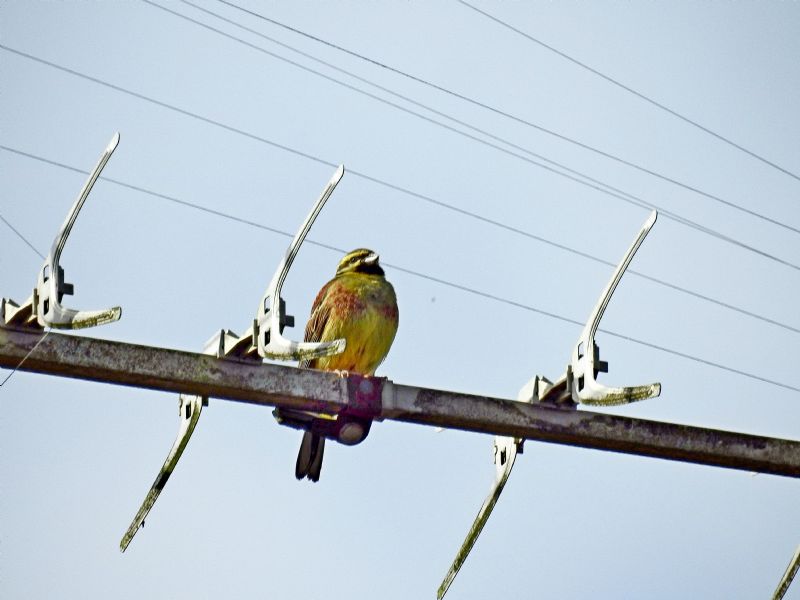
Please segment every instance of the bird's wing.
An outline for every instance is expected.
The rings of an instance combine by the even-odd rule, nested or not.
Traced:
[[[325,301],[329,290],[334,281],[332,280],[323,286],[319,292],[312,306],[311,313],[305,329],[304,341],[309,342],[317,342],[321,341],[322,335],[330,315],[330,304]]]
[[[325,301],[329,290],[335,280],[331,280],[321,288],[312,306],[311,313],[305,329],[304,342],[317,342],[321,341],[322,336],[329,319],[331,311],[330,304]],[[302,368],[314,368],[314,359],[311,360],[301,361],[299,365]]]

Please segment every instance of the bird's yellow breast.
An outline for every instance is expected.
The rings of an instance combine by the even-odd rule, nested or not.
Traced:
[[[319,341],[329,341],[343,337],[346,341],[346,348],[341,354],[315,359],[308,364],[312,368],[327,370],[340,370],[371,376],[388,353],[396,334],[399,318],[395,292],[391,284],[382,276],[353,273],[345,273],[333,279],[319,300],[329,312]]]

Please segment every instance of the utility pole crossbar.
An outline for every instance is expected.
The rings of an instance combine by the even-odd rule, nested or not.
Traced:
[[[345,409],[359,410],[378,420],[387,419],[575,446],[792,477],[800,477],[800,442],[640,419],[397,384],[383,378],[341,377],[337,374],[279,365],[218,358],[202,354],[50,332],[42,341],[43,332],[0,327],[0,367],[122,385],[308,411],[338,413]]]

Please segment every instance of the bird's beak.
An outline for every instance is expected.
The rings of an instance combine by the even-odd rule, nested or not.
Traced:
[[[379,259],[379,255],[375,253],[373,253],[366,257],[363,262],[370,265],[372,264],[376,264],[377,263]]]

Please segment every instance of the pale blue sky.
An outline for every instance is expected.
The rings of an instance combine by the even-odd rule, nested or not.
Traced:
[[[10,598],[432,598],[494,477],[490,436],[390,423],[377,424],[366,442],[352,449],[330,443],[320,483],[296,482],[293,471],[300,433],[277,426],[267,409],[212,400],[168,486],[125,556],[117,544],[161,465],[177,429],[175,395],[19,373],[0,390],[0,596]],[[542,237],[609,261],[620,259],[648,212],[387,106],[136,0],[121,2],[3,2],[0,6],[0,44]],[[800,539],[794,480],[529,442],[489,523],[447,598],[767,598]],[[241,5],[798,228],[800,181],[755,160],[501,27],[456,2],[236,2]],[[480,2],[487,11],[794,172],[800,174],[800,5],[793,2]],[[334,169],[0,49],[0,144],[88,171],[116,130],[123,138],[104,176],[293,233]],[[288,239],[100,180],[88,201],[61,261],[77,292],[68,303],[86,309],[122,304],[122,321],[81,334],[195,351],[219,328],[245,329]],[[573,319],[585,320],[612,269],[367,181],[347,173],[309,237],[346,250],[365,245],[379,251],[383,261]],[[580,328],[388,268],[400,300],[400,331],[380,374],[402,383],[512,398],[532,375],[560,376]],[[399,77],[209,0],[204,7],[789,262],[799,263],[800,236]],[[616,413],[797,439],[800,394],[602,334],[598,337],[612,384],[663,383],[662,397]],[[602,324],[607,329],[797,387],[797,334],[629,275],[624,279]],[[633,269],[796,328],[799,272],[662,217],[633,264]],[[45,253],[85,176],[0,149],[0,213]],[[290,312],[303,324],[317,289],[335,272],[337,253],[306,244],[283,288]],[[0,295],[22,300],[30,293],[41,260],[0,222]],[[367,87],[174,0],[153,1],[354,85]]]

